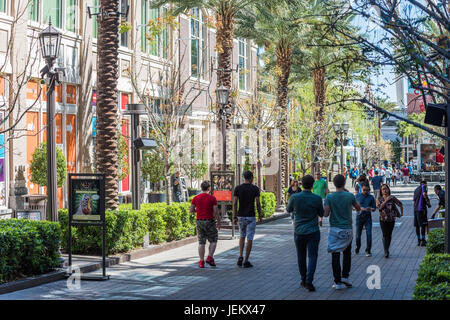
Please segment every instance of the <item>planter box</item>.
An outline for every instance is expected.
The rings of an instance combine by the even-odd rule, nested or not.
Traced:
[[[166,202],[166,194],[164,193],[148,193],[148,202],[151,203]]]

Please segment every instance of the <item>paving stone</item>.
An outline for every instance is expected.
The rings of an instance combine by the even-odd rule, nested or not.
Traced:
[[[425,248],[417,246],[413,223],[412,196],[415,185],[392,187],[393,193],[404,203],[405,215],[394,229],[391,247],[391,258],[385,259],[383,251],[381,229],[377,224],[373,226],[372,257],[365,257],[365,230],[362,236],[362,247],[359,256],[354,253],[355,242],[352,243],[352,268],[349,279],[355,287],[339,291],[332,290],[333,278],[331,264],[331,255],[327,251],[327,239],[328,227],[321,228],[321,239],[319,247],[319,256],[314,281],[317,291],[313,293],[299,287],[300,282],[295,245],[293,239],[293,229],[288,218],[257,226],[250,262],[254,263],[254,268],[245,269],[235,266],[239,254],[238,239],[219,241],[215,258],[218,267],[197,268],[197,243],[191,244],[137,260],[113,266],[107,269],[107,273],[111,275],[111,280],[103,282],[95,282],[81,281],[81,290],[70,290],[65,280],[7,294],[1,295],[0,299],[43,299],[176,299],[221,300],[239,299],[258,300],[282,299],[293,300],[305,300],[317,299],[321,300],[386,299],[411,299],[420,263],[425,253]],[[366,269],[372,265],[380,266],[381,272],[381,290],[370,290],[366,283],[369,276]],[[373,222],[378,223],[378,213],[373,213]],[[433,198],[432,205],[436,205],[437,201]]]

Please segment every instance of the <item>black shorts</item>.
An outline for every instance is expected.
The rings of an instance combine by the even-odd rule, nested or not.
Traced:
[[[414,210],[414,227],[428,226],[427,212],[423,210],[419,211]]]

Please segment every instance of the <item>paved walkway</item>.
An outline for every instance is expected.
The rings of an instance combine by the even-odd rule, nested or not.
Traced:
[[[419,265],[425,253],[425,247],[417,247],[415,232],[413,226],[412,193],[416,185],[393,187],[394,194],[405,204],[405,215],[397,224],[394,230],[389,259],[384,258],[381,237],[381,230],[377,223],[378,213],[373,214],[373,257],[366,257],[362,254],[352,256],[352,267],[350,279],[355,287],[337,292],[331,288],[333,281],[330,255],[327,251],[327,222],[321,229],[321,238],[318,263],[314,283],[318,291],[311,293],[299,287],[300,277],[298,271],[292,227],[288,218],[257,226],[257,232],[250,261],[254,264],[254,268],[247,269],[237,268],[236,263],[238,252],[238,240],[220,240],[216,254],[216,269],[208,266],[204,269],[197,268],[197,245],[193,244],[109,268],[107,273],[111,275],[110,281],[98,282],[81,281],[81,289],[70,291],[65,280],[0,296],[0,299],[170,299],[216,300],[243,299],[255,300],[278,299],[334,299],[338,300],[363,299],[410,299],[412,294]],[[377,265],[381,270],[381,289],[368,289],[366,283],[369,276],[366,269],[371,265]],[[365,234],[363,233],[361,252],[365,247]],[[433,194],[432,203],[434,207],[438,203]]]

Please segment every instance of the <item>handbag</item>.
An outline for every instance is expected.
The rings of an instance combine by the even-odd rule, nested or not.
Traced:
[[[402,217],[401,216],[401,214],[398,208],[397,209],[397,205],[393,202],[392,204],[393,206],[392,208],[395,213],[395,217],[398,218]]]

